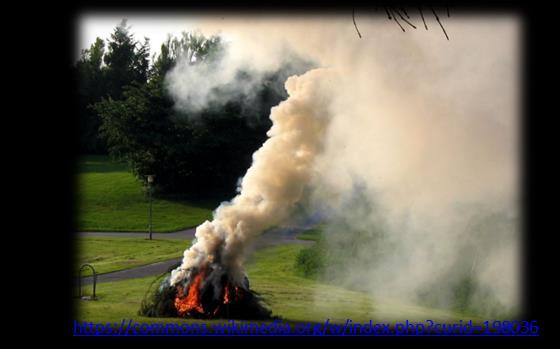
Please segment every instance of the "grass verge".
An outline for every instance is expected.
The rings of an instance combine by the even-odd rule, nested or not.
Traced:
[[[135,178],[129,170],[126,164],[112,161],[106,156],[86,156],[81,159],[79,166],[77,195],[78,203],[78,231],[146,231],[148,226],[148,200],[142,182]],[[196,226],[208,219],[211,219],[212,212],[216,205],[216,202],[198,202],[176,201],[161,199],[154,199],[152,204],[153,220],[153,230],[157,232],[166,232],[175,231]]]
[[[305,247],[296,245],[285,245],[259,250],[248,263],[248,273],[252,288],[260,294],[276,316],[280,316],[284,320],[291,323],[301,322],[324,323],[327,318],[332,322],[345,322],[347,318],[355,322],[379,321],[414,320],[423,321],[430,319],[437,321],[453,321],[466,318],[461,314],[448,311],[405,304],[398,300],[382,299],[374,299],[367,293],[349,290],[333,285],[329,285],[297,276],[293,268],[296,255]],[[228,320],[206,320],[163,318],[148,318],[137,315],[141,300],[154,277],[143,278],[99,284],[97,290],[99,301],[76,301],[77,311],[77,321],[82,322],[120,323],[124,318],[143,323],[208,323],[224,322]]]
[[[192,243],[188,240],[171,239],[147,240],[143,238],[98,237],[84,237],[78,239],[79,264],[75,267],[78,267],[84,263],[92,264],[98,273],[106,273],[135,267],[181,257],[185,249]],[[89,271],[84,275],[88,275]]]

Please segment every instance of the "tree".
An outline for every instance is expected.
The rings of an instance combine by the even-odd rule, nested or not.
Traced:
[[[170,46],[175,61],[180,58],[184,59],[192,64],[200,64],[201,62],[210,63],[211,61],[216,62],[221,58],[226,48],[224,43],[219,36],[215,35],[208,38],[201,34],[196,32],[183,32],[180,39],[175,38],[171,41]]]
[[[133,84],[144,84],[149,80],[150,66],[149,56],[150,52],[149,39],[145,38],[142,44],[135,41],[124,19],[115,29],[108,43],[107,52],[105,52],[105,43],[101,38],[97,38],[94,44],[88,49],[84,50],[74,68],[77,79],[79,130],[80,153],[107,153],[107,146],[103,134],[99,131],[102,121],[93,105],[100,102],[102,98],[107,97],[118,100],[123,98],[125,88]]]
[[[220,60],[226,47],[219,37],[215,36],[207,38],[197,33],[183,33],[180,39],[170,37],[162,44],[159,55],[153,57],[153,63],[147,79],[141,78],[125,86],[119,99],[109,96],[94,106],[102,119],[101,131],[107,140],[110,153],[114,156],[128,161],[135,174],[142,180],[149,174],[156,174],[156,193],[203,198],[214,197],[224,199],[235,193],[237,182],[251,164],[253,152],[258,149],[267,138],[266,133],[271,125],[269,117],[270,108],[287,97],[282,85],[287,77],[295,73],[300,73],[310,65],[303,64],[287,65],[280,70],[267,74],[261,79],[255,79],[253,71],[239,71],[235,81],[218,86],[213,93],[217,98],[201,110],[185,112],[174,108],[174,103],[166,88],[165,76],[179,61],[194,65],[205,64],[205,69],[221,69]],[[245,79],[259,81],[250,92],[239,91],[238,85]],[[124,48],[128,45],[121,25],[114,34]],[[111,60],[105,60],[115,67],[117,49],[113,46]],[[145,51],[139,50],[134,53],[146,59]],[[135,71],[147,71],[143,67]]]
[[[161,53],[154,57],[154,63],[147,82],[135,81],[124,87],[120,100],[110,96],[96,104],[95,108],[103,120],[101,130],[108,143],[110,152],[113,156],[127,160],[138,177],[143,178],[148,174],[156,174],[160,191],[173,192],[182,186],[176,184],[198,172],[203,179],[207,174],[204,166],[199,168],[195,159],[205,146],[204,141],[199,136],[205,133],[188,122],[186,115],[181,115],[173,109],[173,102],[166,92],[164,85],[165,74],[172,68],[179,58],[201,62],[212,53],[212,48],[217,48],[219,40],[213,38],[205,40],[202,36],[183,33],[181,40],[169,38],[161,47]],[[129,47],[126,40],[132,36],[123,34],[123,24],[113,33],[114,41],[118,41],[122,47]],[[117,54],[118,50],[114,46],[111,58],[114,66],[113,75],[120,76],[117,67],[122,66],[114,63],[122,61]],[[145,51],[139,50],[136,55],[145,58]],[[195,160],[185,163],[185,159]],[[146,72],[146,69],[136,70]]]
[[[135,82],[140,83],[144,83],[147,81],[149,72],[149,39],[146,38],[142,45],[135,41],[133,35],[129,30],[126,19],[123,19],[111,35],[111,39],[108,44],[108,51],[104,58],[104,62],[106,65],[106,78],[108,82],[107,92],[110,97],[117,100],[123,98],[124,88]]]
[[[161,46],[159,55],[154,54],[152,68],[150,74],[150,79],[163,81],[168,71],[172,68],[175,63],[175,58],[172,53],[170,49],[172,38],[169,36],[165,42]]]
[[[78,81],[77,87],[78,97],[78,107],[80,143],[80,151],[83,153],[106,153],[105,141],[99,135],[98,130],[102,120],[90,106],[99,101],[105,93],[106,87],[102,63],[105,47],[104,41],[100,38],[97,38],[90,48],[82,51],[80,58],[74,68]]]
[[[166,145],[169,141],[168,137],[173,134],[171,121],[169,117],[172,107],[171,101],[162,94],[163,90],[158,83],[140,84],[136,83],[125,89],[122,100],[104,99],[95,106],[96,111],[101,115],[103,122],[101,129],[107,140],[110,153],[116,157],[127,160],[132,166],[134,172],[141,178],[148,174],[157,173],[157,160],[165,159]]]

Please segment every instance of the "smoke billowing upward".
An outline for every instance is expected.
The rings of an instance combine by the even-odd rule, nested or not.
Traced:
[[[222,105],[229,101],[238,100],[250,101],[254,99],[255,95],[270,74],[281,72],[286,69],[295,72],[305,72],[311,68],[311,63],[303,60],[291,50],[285,46],[277,51],[277,56],[273,59],[266,59],[260,58],[257,52],[246,49],[234,42],[223,41],[217,33],[211,33],[217,35],[203,43],[209,46],[213,45],[210,41],[215,42],[219,40],[218,48],[213,52],[210,59],[198,62],[196,56],[186,54],[180,55],[177,63],[166,76],[166,88],[174,100],[176,109],[186,112],[199,112],[213,104]],[[278,92],[283,94],[283,90]]]
[[[172,273],[171,283],[172,285],[186,277],[186,273],[192,268],[208,263],[218,263],[227,268],[230,276],[240,284],[243,279],[242,263],[245,250],[253,239],[266,229],[286,220],[293,208],[301,199],[304,188],[311,178],[313,161],[322,147],[325,132],[330,118],[329,100],[323,91],[333,83],[334,75],[323,68],[310,71],[299,77],[290,77],[286,82],[286,88],[290,98],[273,108],[270,116],[273,125],[267,134],[269,138],[253,156],[253,163],[243,178],[239,188],[239,194],[230,202],[224,203],[215,211],[213,220],[205,222],[196,229],[196,243],[186,251],[182,265]]]
[[[501,309],[514,309],[520,305],[519,238],[520,216],[518,204],[519,163],[518,152],[520,21],[512,16],[454,16],[445,23],[451,41],[445,40],[433,19],[426,18],[431,30],[418,29],[404,33],[382,17],[361,16],[359,12],[356,17],[363,37],[359,40],[349,16],[245,18],[219,15],[206,17],[197,24],[204,33],[221,31],[232,40],[228,70],[220,77],[231,81],[235,68],[247,64],[262,70],[275,66],[286,59],[285,48],[329,70],[315,70],[285,82],[290,98],[271,111],[274,124],[267,141],[254,155],[253,164],[243,179],[237,197],[217,209],[212,222],[206,222],[197,228],[197,242],[185,254],[183,265],[173,273],[172,282],[180,281],[188,268],[218,257],[236,273],[242,273],[241,264],[247,244],[266,228],[286,221],[294,204],[305,198],[311,209],[322,211],[330,224],[327,232],[329,249],[335,250],[356,231],[367,232],[354,254],[360,263],[341,266],[344,282],[359,283],[374,294],[415,301],[430,288],[444,302],[452,297],[453,288],[466,274],[476,286],[469,302],[483,304],[482,299],[490,295]],[[179,104],[189,94],[170,83]],[[170,81],[179,81],[186,76],[177,68],[169,77]],[[205,101],[208,96],[203,92],[196,100]],[[305,188],[312,195],[302,197]]]

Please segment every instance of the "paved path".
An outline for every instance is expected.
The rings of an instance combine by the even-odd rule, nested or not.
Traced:
[[[181,262],[182,258],[177,258],[170,260],[151,264],[114,272],[102,274],[97,276],[97,283],[109,282],[137,278],[164,273]],[[311,245],[315,241],[299,240],[296,238],[299,233],[310,228],[310,226],[279,228],[267,232],[259,237],[252,248],[257,249],[285,244],[294,244]],[[100,236],[123,237],[147,237],[146,233],[107,232],[106,232],[81,232],[79,236]],[[172,233],[154,233],[156,239],[163,238],[192,239],[194,235],[195,228]],[[83,285],[91,284],[93,277],[86,277],[81,279]]]
[[[79,232],[79,237],[133,237],[148,238],[148,232]],[[152,237],[155,239],[182,239],[189,240],[193,238],[195,233],[195,228],[187,229],[175,232],[165,233],[153,233]]]

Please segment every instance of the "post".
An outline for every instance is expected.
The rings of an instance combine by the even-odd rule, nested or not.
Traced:
[[[149,240],[152,240],[152,188],[151,183],[148,184],[149,188]]]
[[[152,240],[152,233],[153,229],[152,220],[152,191],[153,183],[155,175],[147,175],[147,185],[149,200],[148,224],[149,232],[149,240]]]

